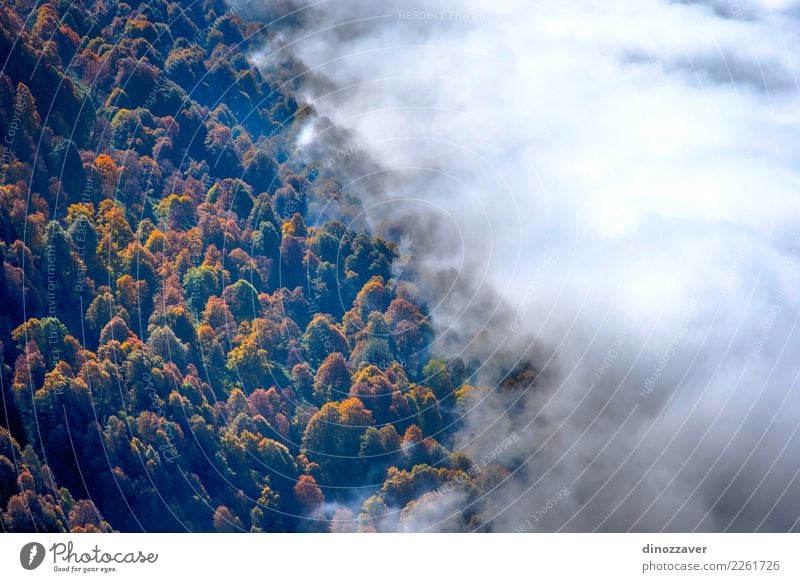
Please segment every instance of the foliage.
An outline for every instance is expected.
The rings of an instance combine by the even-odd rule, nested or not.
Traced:
[[[0,73],[0,125],[17,130],[0,178],[0,337],[4,406],[0,420],[0,516],[5,531],[209,531],[386,530],[398,527],[399,512],[424,494],[458,476],[445,427],[454,426],[468,374],[462,365],[431,359],[427,349],[434,337],[425,310],[403,286],[389,286],[394,245],[347,227],[349,208],[332,204],[339,187],[333,179],[315,180],[315,163],[288,162],[302,117],[279,72],[252,68],[244,55],[266,41],[259,25],[242,19],[218,0],[185,4],[163,0],[139,4],[43,2],[16,1],[0,5],[0,49],[8,66]]]

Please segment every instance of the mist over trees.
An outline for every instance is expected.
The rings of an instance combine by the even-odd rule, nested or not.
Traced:
[[[0,422],[0,522],[4,531],[385,531],[408,529],[415,512],[445,488],[463,494],[465,509],[442,515],[447,530],[480,529],[481,496],[504,472],[498,466],[476,471],[473,461],[452,449],[452,438],[471,393],[471,369],[458,359],[444,360],[428,350],[434,335],[425,307],[416,300],[412,288],[391,280],[395,245],[347,227],[346,206],[330,204],[337,191],[310,160],[291,162],[293,134],[304,111],[279,81],[253,67],[246,57],[271,30],[240,18],[221,1],[76,4],[19,0],[0,6],[0,125],[6,134],[0,188],[0,322],[3,408]]]

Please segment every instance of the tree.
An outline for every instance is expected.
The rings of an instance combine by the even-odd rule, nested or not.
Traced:
[[[113,340],[117,341],[121,343],[127,341],[132,335],[125,321],[120,316],[115,316],[102,330],[100,334],[100,343],[103,344]]]
[[[325,315],[317,315],[312,319],[302,337],[302,343],[310,363],[316,368],[330,354],[336,352],[343,354],[349,354],[349,347],[346,339],[342,333],[334,324],[331,318]]]
[[[90,346],[96,345],[99,340],[100,333],[111,320],[116,317],[120,317],[124,320],[129,320],[129,316],[126,310],[117,304],[113,295],[105,288],[102,292],[97,294],[93,301],[89,304],[84,318],[85,324],[85,329],[89,332],[91,340]]]
[[[17,85],[14,103],[14,110],[22,128],[15,133],[14,148],[22,160],[29,162],[33,160],[39,140],[41,129],[41,119],[36,109],[36,102],[27,85],[19,81]]]
[[[206,152],[206,160],[214,173],[224,178],[233,178],[242,175],[242,170],[239,158],[233,146],[231,130],[224,126],[211,123],[212,127],[208,131],[204,141]]]
[[[289,234],[284,234],[280,248],[280,269],[278,273],[279,284],[284,287],[289,288],[293,288],[299,286],[305,287],[305,272],[303,267],[304,247],[304,242],[301,238],[293,236]]]
[[[57,141],[49,156],[55,175],[59,176],[59,184],[70,202],[77,201],[83,191],[86,180],[86,175],[77,144],[69,138],[64,138]],[[53,119],[48,119],[49,125]]]
[[[184,293],[190,308],[196,313],[201,312],[206,305],[211,296],[221,291],[221,284],[223,280],[221,269],[208,265],[201,265],[188,270],[183,279]]]
[[[375,481],[383,478],[387,468],[400,463],[402,455],[401,439],[393,425],[389,424],[380,428],[370,427],[366,430],[361,440],[359,456],[365,460],[364,469],[369,481]]]
[[[262,489],[261,495],[257,501],[255,506],[251,512],[251,521],[253,525],[253,531],[262,532],[279,532],[284,531],[285,526],[283,517],[279,511],[281,497],[268,486],[270,485],[265,485]]]
[[[8,65],[0,74],[0,119],[14,132],[0,171],[0,345],[7,398],[0,431],[0,525],[5,531],[233,531],[354,530],[355,516],[343,507],[365,482],[385,485],[364,503],[358,522],[361,531],[393,531],[426,508],[419,497],[465,470],[468,462],[435,440],[450,443],[455,412],[487,387],[463,384],[480,364],[433,360],[423,371],[434,336],[424,308],[405,287],[389,286],[395,245],[344,226],[356,209],[318,160],[292,157],[294,129],[313,111],[299,108],[284,80],[302,72],[291,62],[284,70],[254,69],[245,56],[257,48],[257,25],[223,9],[221,1],[183,7],[172,1],[132,7],[125,3],[37,3],[29,21],[19,15],[20,3],[0,7],[0,44],[8,49]],[[500,472],[488,468],[467,485],[480,493],[498,484]],[[26,436],[22,449],[9,433]],[[313,150],[327,158],[324,143]]]
[[[82,287],[86,286],[86,277],[97,278],[102,274],[101,265],[96,254],[99,241],[94,218],[94,210],[91,203],[71,204],[67,210],[67,231],[74,246],[74,250],[81,258],[86,270],[79,279],[77,283]]]
[[[34,394],[36,421],[36,425],[31,427],[29,439],[43,448],[48,464],[58,479],[71,488],[80,487],[79,471],[81,448],[75,446],[86,432],[88,423],[93,416],[92,411],[91,396],[87,386],[80,378],[74,377],[70,368],[65,362],[60,362],[54,369],[46,374],[42,387]]]
[[[350,391],[350,395],[356,397],[364,403],[365,407],[370,411],[377,422],[382,423],[389,422],[397,419],[392,409],[393,397],[396,392],[399,397],[399,393],[380,369],[372,364],[355,374],[353,386]]]
[[[117,301],[124,311],[128,313],[131,319],[131,323],[135,325],[148,319],[148,315],[152,310],[152,299],[150,293],[150,287],[147,281],[134,279],[131,275],[125,274],[117,278],[116,285]]]
[[[270,361],[269,354],[264,345],[255,334],[251,334],[242,341],[240,345],[230,350],[228,354],[227,367],[239,383],[249,391],[253,390],[266,384],[274,383],[277,378],[277,370]]]
[[[392,522],[396,520],[382,499],[379,495],[373,495],[366,500],[362,506],[362,510],[359,516],[360,527],[362,531],[372,531],[385,532],[394,530]]]
[[[55,366],[63,359],[75,364],[76,348],[76,341],[68,334],[68,330],[58,318],[46,317],[42,319],[31,318],[12,332],[12,336],[20,351],[26,352],[31,341],[35,344],[38,352],[43,358],[44,363],[49,369]]]
[[[235,326],[235,320],[232,312],[228,307],[227,303],[217,296],[210,296],[202,315],[203,322],[218,333],[225,334],[231,326]]]
[[[258,229],[254,230],[251,236],[251,253],[255,255],[262,255],[276,261],[279,257],[281,241],[281,237],[273,223],[266,221],[262,221]]]
[[[317,229],[309,241],[309,248],[320,260],[334,264],[338,263],[340,248],[339,239],[323,229]]]
[[[335,511],[330,524],[330,531],[333,533],[355,533],[358,529],[358,521],[350,510],[344,508],[340,508]]]
[[[164,362],[174,362],[181,368],[186,364],[189,351],[189,347],[179,340],[171,328],[164,326],[159,326],[151,331],[147,344],[153,354],[160,356]]]
[[[296,393],[303,398],[307,400],[311,400],[312,394],[312,389],[314,382],[314,378],[307,364],[303,363],[297,363],[292,369],[292,385]]]
[[[389,294],[384,285],[382,277],[372,277],[363,287],[356,297],[354,304],[363,320],[367,320],[372,312],[376,312],[383,313],[387,308],[389,301]]]
[[[351,383],[350,372],[347,363],[342,354],[338,352],[334,352],[326,357],[320,366],[314,379],[313,392],[316,401],[321,404],[330,400],[340,399],[349,393]]]
[[[453,398],[454,388],[450,378],[446,363],[440,359],[432,359],[423,367],[423,383],[431,388],[439,401],[444,401]]]
[[[97,250],[97,256],[106,269],[112,274],[116,274],[122,270],[122,252],[134,239],[134,234],[124,215],[124,211],[111,200],[107,199],[100,203],[97,213],[97,228],[100,238]]]
[[[186,195],[172,194],[160,202],[156,210],[157,214],[168,224],[171,229],[181,229],[185,230],[191,228],[195,222],[194,203],[190,197]]]
[[[254,319],[257,315],[259,306],[258,293],[251,283],[241,279],[234,284],[225,288],[223,292],[223,298],[231,312],[238,319]]]
[[[373,425],[372,415],[357,398],[350,398],[339,403],[328,402],[310,419],[303,436],[302,444],[308,458],[319,463],[327,483],[340,485],[352,481],[355,476],[351,470],[358,465],[358,456],[361,438],[368,427]]]
[[[72,533],[99,533],[112,531],[109,524],[105,521],[93,502],[89,500],[80,500],[73,505],[69,512],[69,522]]]
[[[275,190],[277,186],[276,180],[278,168],[274,160],[266,151],[259,148],[250,150],[246,152],[243,158],[244,171],[243,178],[246,182],[252,185],[256,192],[271,192]]]
[[[107,198],[115,198],[116,191],[120,174],[118,166],[108,154],[102,153],[94,160],[94,168],[99,177],[100,187],[102,195]]]
[[[213,517],[213,523],[215,531],[222,533],[232,533],[244,531],[244,527],[240,518],[229,509],[227,507],[220,505],[215,511]]]
[[[294,488],[294,493],[298,503],[303,510],[308,514],[312,514],[321,506],[324,501],[324,497],[321,490],[317,485],[315,479],[309,475],[300,475]]]
[[[392,363],[393,359],[387,340],[381,338],[371,337],[359,342],[353,351],[350,362],[353,367],[360,370],[363,366],[374,365],[383,368],[387,367]]]
[[[52,502],[52,498],[35,494],[31,491],[26,491],[9,499],[6,511],[2,514],[3,528],[9,532],[66,532],[65,526],[67,520],[60,508]]]

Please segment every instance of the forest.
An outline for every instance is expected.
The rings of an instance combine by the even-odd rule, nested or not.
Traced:
[[[0,6],[0,126],[3,136],[0,178],[0,347],[2,351],[0,429],[0,524],[5,532],[213,531],[224,532],[411,531],[418,516],[432,510],[444,491],[457,494],[458,506],[444,513],[437,530],[481,530],[482,499],[509,473],[498,465],[478,463],[456,448],[454,436],[476,393],[476,364],[435,352],[433,322],[412,284],[396,279],[397,245],[347,225],[358,202],[343,195],[335,174],[320,162],[293,156],[296,131],[312,111],[293,95],[286,68],[254,67],[249,56],[271,35],[268,25],[247,19],[222,1],[88,2],[13,0]]]

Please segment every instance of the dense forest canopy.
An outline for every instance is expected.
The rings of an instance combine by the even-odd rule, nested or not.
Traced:
[[[3,362],[0,440],[0,523],[5,531],[385,531],[414,529],[414,516],[436,502],[441,490],[460,493],[461,508],[448,512],[440,528],[457,531],[481,528],[481,499],[507,472],[454,450],[452,436],[477,389],[471,386],[474,367],[430,351],[434,333],[428,314],[409,286],[395,280],[396,245],[351,228],[338,182],[318,161],[293,159],[293,133],[309,111],[281,84],[286,71],[254,68],[247,56],[271,33],[263,24],[247,21],[220,0],[76,3],[17,0],[0,6],[0,123],[4,137],[0,181],[0,336]]]

